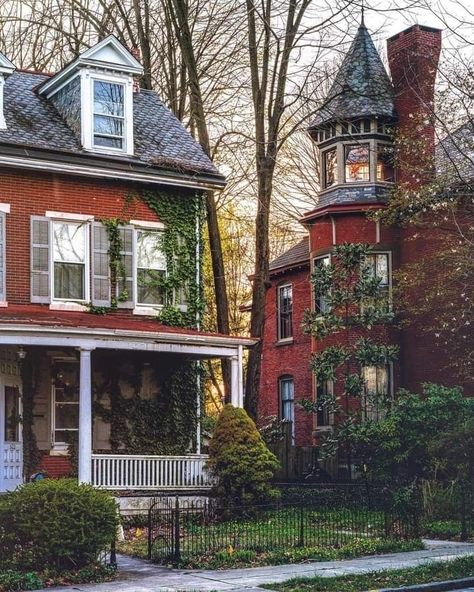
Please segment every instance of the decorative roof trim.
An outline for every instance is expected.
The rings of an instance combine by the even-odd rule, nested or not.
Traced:
[[[98,68],[113,71],[125,72],[130,75],[142,75],[144,70],[142,66],[118,40],[115,36],[110,35],[81,54],[74,61],[54,75],[40,84],[37,88],[38,94],[50,97],[62,87],[66,79],[72,78],[80,67]],[[124,60],[122,64],[94,59],[94,55],[96,55],[109,45],[122,56]]]
[[[362,212],[373,210],[382,209],[386,207],[386,204],[367,202],[360,202],[356,204],[336,204],[328,206],[324,206],[321,208],[317,208],[305,214],[305,215],[298,221],[304,225],[316,218],[322,217],[329,214],[342,214]]]

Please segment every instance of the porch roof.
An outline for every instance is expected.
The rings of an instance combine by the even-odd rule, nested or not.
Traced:
[[[153,318],[131,316],[119,310],[106,315],[95,315],[87,312],[69,311],[54,311],[45,306],[37,305],[14,305],[0,310],[0,330],[2,343],[22,345],[60,345],[74,347],[109,348],[186,353],[207,356],[229,356],[234,355],[239,346],[250,346],[256,343],[253,339],[200,331],[192,329],[164,326]]]

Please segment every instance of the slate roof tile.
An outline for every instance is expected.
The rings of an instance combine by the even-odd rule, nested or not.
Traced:
[[[134,156],[113,157],[128,162],[147,165],[155,168],[220,176],[217,170],[200,146],[167,107],[162,102],[156,92],[144,90],[134,95],[134,132],[135,152]],[[0,130],[0,143],[7,143],[27,147],[93,156],[94,153],[83,151],[80,140],[66,123],[52,103],[35,93],[35,88],[49,77],[43,74],[17,71],[6,79],[4,90],[4,110],[7,126],[7,130]]]
[[[284,268],[309,261],[309,236],[305,236],[300,242],[269,263],[269,268],[271,272],[277,269]]]
[[[365,26],[361,25],[341,66],[330,89],[324,105],[317,113],[310,125],[310,129],[335,120],[346,120],[351,118],[371,116],[394,117],[393,87],[383,64],[370,35]]]

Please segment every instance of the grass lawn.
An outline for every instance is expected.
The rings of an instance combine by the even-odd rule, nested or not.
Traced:
[[[432,563],[413,568],[397,570],[389,570],[359,575],[353,575],[325,578],[321,577],[293,579],[283,583],[264,585],[260,587],[285,592],[363,592],[369,590],[373,592],[381,588],[406,586],[443,580],[458,579],[474,576],[474,555],[449,561]]]
[[[359,512],[345,510],[319,511],[305,508],[303,512],[293,508],[247,518],[203,525],[196,520],[187,520],[180,524],[180,540],[181,558],[180,567],[212,569],[272,565],[310,561],[325,561],[352,558],[365,555],[417,550],[424,547],[420,540],[402,541],[391,535],[391,527],[398,528],[398,523],[388,524],[382,512],[363,510]],[[147,558],[147,528],[131,528],[125,530],[126,540],[118,543],[118,552],[142,558]],[[158,523],[154,529],[155,543],[153,549],[153,557],[157,563],[167,563],[170,558],[166,534],[170,532]],[[386,537],[386,527],[390,531]]]

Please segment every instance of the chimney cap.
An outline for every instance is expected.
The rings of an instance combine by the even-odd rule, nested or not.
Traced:
[[[437,28],[424,25],[422,25],[416,23],[416,24],[412,25],[406,29],[392,36],[387,39],[387,43],[394,41],[400,37],[413,32],[416,31],[432,33],[441,33],[442,29]]]

